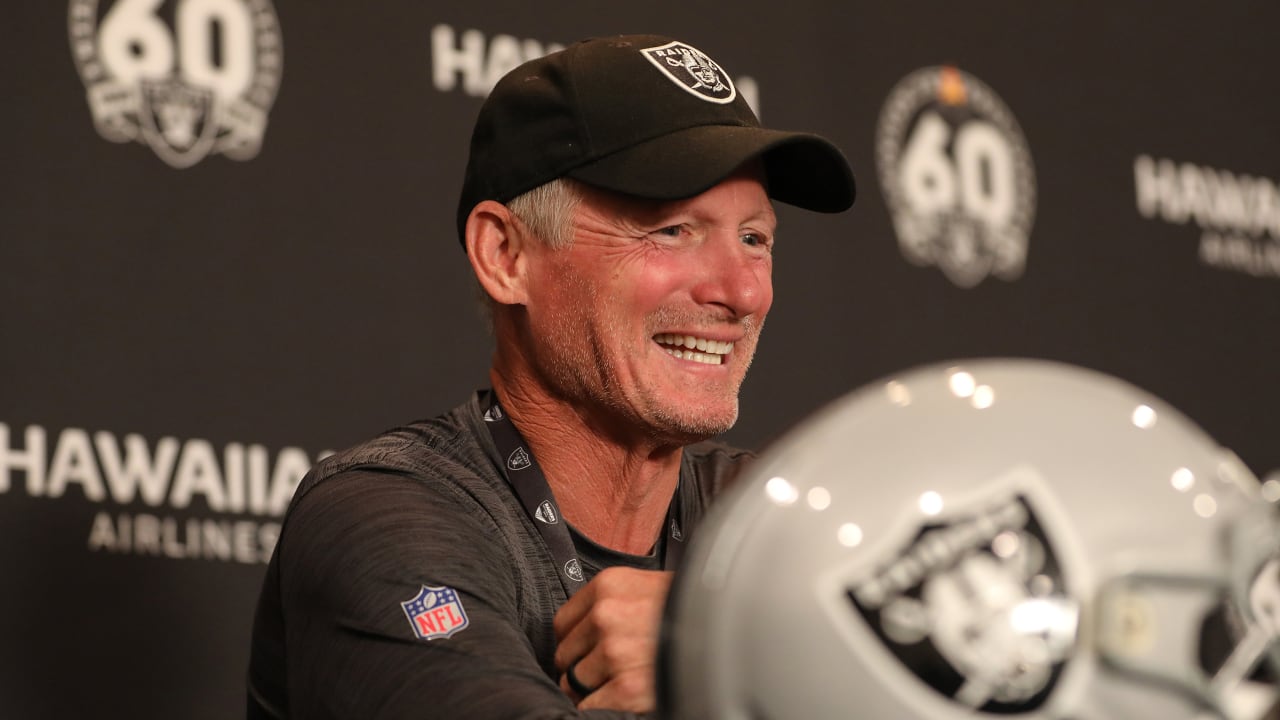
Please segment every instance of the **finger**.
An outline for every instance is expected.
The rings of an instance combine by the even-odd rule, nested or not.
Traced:
[[[614,688],[608,695],[627,697],[636,696],[641,689],[652,695],[654,665],[657,653],[657,638],[648,633],[608,636],[592,646],[590,651],[574,662],[568,663],[562,674],[562,689],[566,687],[573,691],[572,696],[584,698],[613,683]]]
[[[603,571],[558,612],[554,620],[557,629],[558,641],[555,656],[556,667],[562,671],[571,663],[589,653],[606,638],[614,640],[639,635],[656,637],[666,596],[671,580],[671,573],[662,571],[644,571],[627,568],[613,568]]]
[[[577,706],[584,698],[578,695],[568,684],[565,674],[561,673],[560,677],[559,686],[563,694],[569,698]]]
[[[579,705],[585,700],[586,696],[581,695],[575,691],[568,681],[566,674],[562,673],[560,677],[559,685],[561,690],[570,700],[575,706]]]
[[[656,708],[656,693],[653,680],[653,668],[648,666],[617,674],[609,678],[607,682],[576,703],[579,710],[604,709],[618,710],[640,714],[655,712]]]
[[[597,603],[606,598],[629,598],[656,582],[664,588],[670,583],[670,572],[645,570],[623,567],[610,567],[603,570],[571,597],[557,612],[553,620],[553,627],[558,638],[563,637],[588,614]]]
[[[565,626],[563,632],[559,633],[554,656],[555,665],[562,673],[572,663],[580,661],[593,649],[600,639],[600,628],[596,621],[599,611],[593,607],[588,607],[586,611],[577,615],[574,624]],[[557,622],[561,616],[557,614]]]
[[[593,582],[586,585],[573,595],[556,613],[553,619],[553,627],[557,640],[562,639],[576,626],[589,611],[595,599],[596,586]]]
[[[637,598],[656,595],[664,599],[671,582],[672,572],[643,570],[621,567],[611,567],[603,570],[569,599],[557,612],[553,619],[553,626],[557,639],[562,639],[588,616],[599,603],[606,600],[633,600]]]
[[[555,667],[563,673],[569,666],[576,662],[580,662],[586,658],[597,644],[599,636],[594,626],[589,623],[582,623],[576,627],[557,645],[554,656]]]
[[[646,618],[634,599],[625,599],[614,596],[601,596],[566,634],[560,639],[555,652],[556,667],[563,670],[575,661],[602,652],[601,644],[608,644],[607,655],[592,663],[610,670],[620,650],[624,650],[630,641],[637,636],[656,635],[657,623]]]
[[[562,671],[559,684],[562,691],[573,700],[576,704],[590,695],[607,681],[607,674],[597,667],[594,661],[585,657],[571,664]]]
[[[580,669],[586,672],[587,668],[580,668],[581,662],[569,665],[564,674],[565,679],[569,687],[577,696],[585,698],[594,692],[600,684],[603,684],[605,677],[598,681],[582,678],[579,674]]]

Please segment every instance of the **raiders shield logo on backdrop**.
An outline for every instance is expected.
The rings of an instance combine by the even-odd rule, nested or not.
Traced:
[[[1036,178],[1028,143],[1012,111],[989,85],[953,66],[931,66],[913,72],[896,84],[886,99],[877,125],[875,145],[879,176],[902,254],[913,265],[936,265],[950,281],[960,288],[973,288],[989,276],[1012,282],[1023,276],[1036,209]]]
[[[737,94],[731,79],[725,71],[705,54],[693,47],[679,42],[672,42],[665,45],[645,49],[641,51],[647,59],[677,85],[699,98],[721,104],[732,102]]]
[[[217,125],[212,115],[214,100],[213,93],[172,79],[157,82],[141,81],[141,107],[138,113],[142,132],[146,141],[165,162],[176,168],[189,167],[207,155],[214,146],[217,138]]]
[[[119,143],[138,141],[151,147],[160,159],[175,169],[191,167],[210,155],[219,154],[240,162],[254,158],[261,148],[268,118],[281,82],[283,63],[282,34],[271,0],[69,0],[68,26],[71,51],[84,86],[94,124],[102,138]]]
[[[848,596],[879,639],[908,668],[932,688],[956,703],[985,712],[1017,713],[1033,711],[1049,697],[1075,644],[1078,607],[1067,593],[1062,564],[1026,494],[1015,492],[999,497],[988,497],[979,505],[921,522],[913,536],[848,587]]]

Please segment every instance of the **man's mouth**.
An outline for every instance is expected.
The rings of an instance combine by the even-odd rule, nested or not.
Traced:
[[[669,354],[677,358],[713,365],[718,365],[722,364],[726,355],[732,351],[733,343],[714,340],[687,335],[668,334],[663,333],[654,336],[654,340]]]

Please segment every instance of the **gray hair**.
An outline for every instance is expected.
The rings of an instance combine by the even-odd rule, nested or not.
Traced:
[[[529,228],[531,232],[553,248],[564,248],[572,242],[572,217],[582,198],[582,194],[571,179],[561,177],[554,179],[516,197],[506,203],[506,207]]]
[[[583,197],[573,181],[567,178],[556,178],[510,200],[505,205],[537,238],[553,249],[563,249],[572,243],[572,217]],[[494,301],[477,281],[475,287],[482,317],[488,329],[492,334]]]

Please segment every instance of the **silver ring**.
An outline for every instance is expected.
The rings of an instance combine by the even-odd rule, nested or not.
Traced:
[[[586,697],[599,688],[595,687],[590,687],[586,685],[577,678],[574,671],[580,659],[569,665],[565,672],[568,684],[575,693],[582,697]]]

